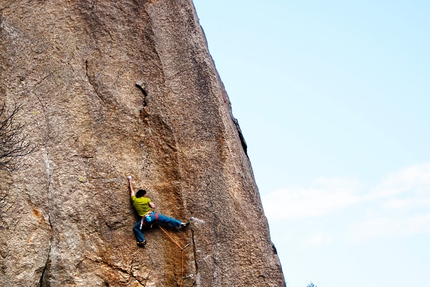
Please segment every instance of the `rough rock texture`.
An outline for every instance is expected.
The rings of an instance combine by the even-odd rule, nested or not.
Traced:
[[[26,123],[31,142],[38,145],[38,149],[22,160],[22,168],[13,172],[0,171],[0,286],[285,286],[279,261],[269,236],[268,226],[242,138],[235,123],[228,98],[209,54],[206,41],[191,0],[120,0],[32,1],[2,0],[0,5],[0,100],[10,105],[16,102],[24,104],[18,120]],[[168,230],[171,237],[181,245],[191,244],[184,249],[183,272],[181,250],[160,229],[155,228],[145,233],[148,243],[145,249],[137,248],[131,226],[138,220],[130,204],[126,175],[133,175],[136,187],[145,187],[161,213],[181,219],[191,219],[191,228],[182,232]],[[182,274],[193,275],[182,279]]]

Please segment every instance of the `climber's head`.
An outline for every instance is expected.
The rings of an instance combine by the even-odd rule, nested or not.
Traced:
[[[136,197],[139,198],[145,196],[146,192],[145,190],[141,189],[139,189],[136,194]]]

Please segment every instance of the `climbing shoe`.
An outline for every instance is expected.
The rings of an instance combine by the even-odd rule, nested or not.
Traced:
[[[187,223],[181,223],[181,225],[179,227],[180,230],[184,230],[185,229],[189,226],[190,222],[185,222]]]
[[[137,242],[137,245],[140,247],[144,247],[146,244],[147,243],[145,239],[144,241],[140,242]]]

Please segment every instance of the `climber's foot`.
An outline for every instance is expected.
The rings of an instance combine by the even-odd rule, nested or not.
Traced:
[[[189,226],[190,222],[189,221],[185,223],[181,223],[180,227],[179,228],[180,230],[184,230],[185,229]]]
[[[137,245],[140,247],[144,247],[146,244],[147,243],[145,239],[144,241],[140,242],[137,242]]]

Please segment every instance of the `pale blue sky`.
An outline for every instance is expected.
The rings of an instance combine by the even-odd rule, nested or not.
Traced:
[[[430,286],[430,135],[428,127],[430,123],[430,1],[339,1],[317,1],[193,0],[207,38],[210,51],[231,100],[234,115],[238,119],[248,145],[249,154],[271,229],[272,238],[278,250],[288,287],[305,287],[311,281],[320,287]]]

